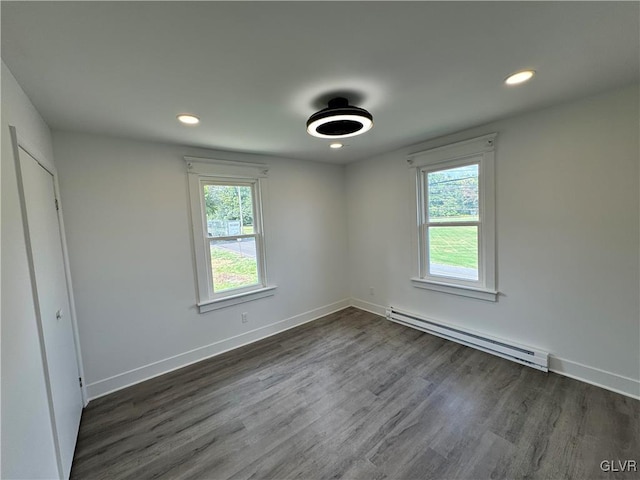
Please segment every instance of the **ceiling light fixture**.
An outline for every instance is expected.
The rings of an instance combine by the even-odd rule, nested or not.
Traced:
[[[515,85],[523,83],[531,79],[535,74],[535,70],[524,70],[512,74],[507,77],[504,82],[508,85]]]
[[[178,116],[177,114],[177,119],[182,123],[188,125],[195,125],[199,124],[200,120],[197,116],[190,114],[179,114]]]
[[[373,117],[369,112],[361,108],[349,105],[348,100],[342,97],[338,97],[328,101],[328,107],[313,114],[307,121],[307,132],[314,137],[334,139],[352,137],[366,132],[373,127]]]
[[[328,146],[333,149],[339,149],[343,147],[343,144],[341,143],[332,143]]]

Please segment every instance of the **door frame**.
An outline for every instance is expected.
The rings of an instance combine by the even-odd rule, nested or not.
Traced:
[[[65,277],[69,300],[71,320],[76,351],[76,357],[78,368],[83,384],[81,388],[83,403],[86,408],[88,401],[87,387],[85,379],[79,335],[78,331],[77,318],[71,273],[62,206],[60,199],[60,190],[57,170],[53,162],[27,141],[18,133],[15,127],[10,125],[12,144],[18,179],[18,186],[24,226],[25,226],[25,234],[28,234],[28,225],[26,221],[26,211],[24,203],[24,191],[22,181],[22,173],[19,156],[19,148],[25,150],[39,164],[52,175],[54,183],[54,191],[59,203],[57,214],[60,231]],[[35,273],[32,262],[30,247],[30,239],[27,237],[30,272],[32,283],[35,282]]]
[[[43,168],[53,177],[54,193],[58,201],[57,218],[59,226],[64,270],[71,318],[71,323],[76,354],[76,361],[82,385],[81,391],[83,406],[86,407],[88,403],[88,398],[80,344],[69,260],[62,208],[60,201],[60,192],[57,171],[52,161],[20,135],[15,126],[9,125],[17,177],[18,189],[27,254],[28,263],[38,330],[40,347],[41,351],[51,420],[58,464],[62,476],[61,455],[53,407],[47,361],[45,352],[41,313],[39,307],[39,299],[37,290],[32,247],[26,209],[26,203],[19,149],[21,148],[25,151]]]

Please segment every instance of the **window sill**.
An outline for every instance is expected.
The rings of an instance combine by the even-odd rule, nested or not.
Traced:
[[[464,296],[487,301],[496,302],[497,300],[498,292],[490,290],[452,284],[429,281],[421,278],[412,278],[411,280],[414,287],[442,292],[457,295]]]
[[[197,305],[201,314],[211,311],[228,307],[239,304],[274,295],[277,286],[268,286],[259,289],[227,296],[222,298],[199,303]]]

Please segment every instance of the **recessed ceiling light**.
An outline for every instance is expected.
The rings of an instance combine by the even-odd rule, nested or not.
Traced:
[[[514,85],[522,83],[527,81],[531,79],[535,74],[535,70],[524,70],[512,74],[505,79],[505,84],[510,85]]]
[[[197,125],[200,121],[200,120],[197,116],[190,114],[178,114],[177,119],[182,123],[188,125]]]
[[[343,144],[341,143],[332,143],[328,146],[333,149],[339,149],[343,147]]]
[[[352,137],[364,133],[373,127],[372,115],[367,111],[361,108],[349,105],[346,98],[338,97],[328,101],[328,107],[313,114],[307,121],[307,132],[313,136],[332,139]]]

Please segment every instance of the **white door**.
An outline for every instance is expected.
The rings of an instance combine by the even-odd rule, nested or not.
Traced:
[[[41,327],[45,361],[54,420],[54,434],[56,438],[63,479],[69,477],[83,405],[81,390],[79,382],[79,372],[65,271],[60,228],[57,212],[53,175],[43,167],[28,153],[20,147],[19,155],[30,245],[37,296],[36,306]]]

